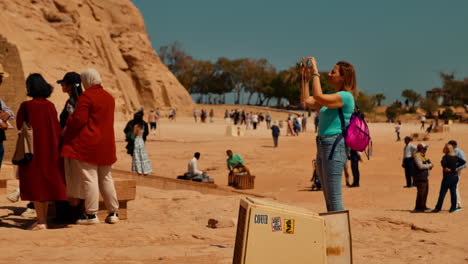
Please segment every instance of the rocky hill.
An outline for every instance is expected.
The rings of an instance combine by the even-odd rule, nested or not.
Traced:
[[[60,111],[67,97],[55,82],[69,71],[79,72],[88,67],[94,67],[101,73],[104,87],[116,98],[116,118],[128,118],[131,113],[142,106],[146,109],[158,107],[163,108],[174,107],[178,110],[184,112],[192,108],[194,103],[184,88],[160,60],[152,47],[140,11],[128,0],[9,0],[0,2],[0,34],[10,43],[16,46],[19,53],[24,75],[35,72],[41,73],[56,88],[51,98]],[[8,69],[14,61],[0,61]],[[16,85],[17,93],[22,93],[24,86]]]

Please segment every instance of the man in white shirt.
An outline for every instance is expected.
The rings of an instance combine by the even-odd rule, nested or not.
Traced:
[[[252,116],[251,114],[252,125],[253,123],[253,129],[256,130],[258,122],[258,116],[257,114],[253,114]]]
[[[417,152],[417,148],[411,143],[412,139],[412,138],[408,136],[404,138],[405,145],[403,153],[402,166],[405,170],[406,184],[405,188],[409,188],[415,186],[414,182],[412,178],[413,176],[414,166],[413,155]]]
[[[188,166],[188,174],[192,177],[201,176],[203,173],[203,171],[198,170],[198,161],[200,157],[200,153],[198,152],[197,151],[194,155],[194,157],[189,161]]]
[[[461,210],[462,204],[460,193],[458,187],[459,183],[460,184],[461,172],[462,169],[466,168],[466,164],[457,168],[457,173],[459,178],[459,182],[458,181],[456,193],[457,199],[456,208]],[[464,152],[460,149],[457,147],[457,143],[455,140],[451,140],[447,143],[453,146],[456,156],[460,158],[461,159],[466,161],[466,157]]]

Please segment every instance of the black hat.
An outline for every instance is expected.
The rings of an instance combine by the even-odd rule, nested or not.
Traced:
[[[457,142],[455,140],[451,140],[447,143],[455,147],[457,146]]]
[[[73,84],[81,83],[81,79],[79,74],[75,72],[69,72],[65,74],[62,80],[58,80],[57,83],[60,84],[62,83]]]

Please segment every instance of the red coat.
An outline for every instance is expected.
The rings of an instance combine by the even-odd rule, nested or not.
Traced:
[[[116,151],[114,129],[114,115],[115,103],[114,98],[99,85],[94,85],[85,90],[79,98],[74,112],[67,120],[63,142],[62,152],[62,156],[96,165],[112,165],[117,160],[116,155]]]
[[[32,161],[26,165],[18,166],[18,171],[20,183],[21,200],[38,201],[44,201],[67,200],[66,189],[63,171],[63,160],[60,156],[60,144],[61,128],[58,121],[56,109],[52,103],[46,99],[42,98],[37,98],[22,103],[18,111],[16,120],[18,129],[21,129],[23,121],[25,117],[25,105],[27,110],[27,117],[33,129],[33,147],[34,155]]]

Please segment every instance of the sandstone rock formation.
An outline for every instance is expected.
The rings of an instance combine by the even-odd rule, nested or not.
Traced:
[[[9,0],[0,2],[0,34],[18,48],[25,76],[34,72],[40,73],[56,88],[51,98],[60,112],[67,96],[54,81],[62,78],[67,71],[75,71],[79,72],[88,67],[94,67],[101,73],[104,87],[116,98],[116,119],[128,118],[131,113],[142,106],[146,109],[158,107],[163,108],[174,107],[179,111],[185,112],[192,108],[194,104],[190,96],[174,76],[160,60],[151,46],[141,14],[129,0]],[[16,88],[25,94],[24,85]],[[4,65],[9,63],[0,61]]]

